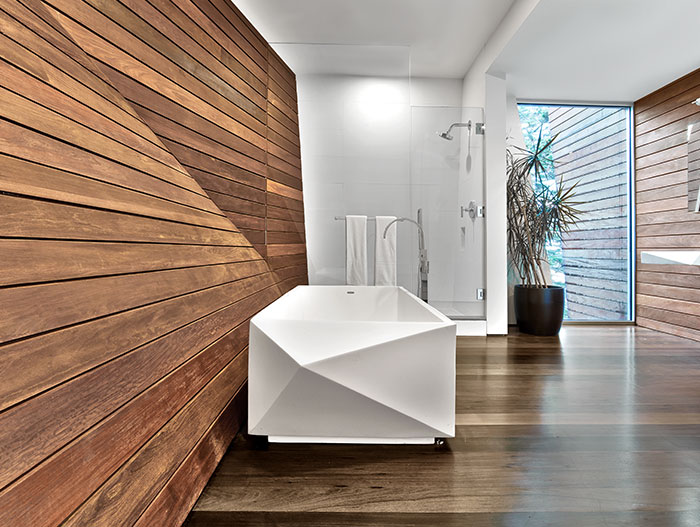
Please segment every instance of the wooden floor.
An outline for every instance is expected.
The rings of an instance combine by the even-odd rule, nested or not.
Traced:
[[[262,450],[242,434],[235,440],[189,517],[187,527],[254,526],[529,526],[635,526],[700,526],[700,343],[632,327],[566,327],[558,339],[521,336],[459,339],[457,357],[457,436],[444,446],[382,446],[272,445]]]

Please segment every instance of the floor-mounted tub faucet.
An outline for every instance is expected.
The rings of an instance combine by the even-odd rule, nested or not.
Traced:
[[[422,225],[422,209],[418,209],[418,221],[416,221],[406,217],[399,217],[389,223],[386,227],[383,234],[383,238],[386,239],[389,227],[394,223],[407,221],[417,226],[419,233],[419,274],[418,295],[423,301],[428,302],[428,283],[429,263],[427,255],[427,250],[425,246],[425,242],[424,231]]]

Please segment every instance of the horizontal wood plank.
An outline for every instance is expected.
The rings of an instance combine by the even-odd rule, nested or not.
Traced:
[[[253,315],[307,278],[297,100],[294,75],[235,6],[224,0],[105,1],[99,0],[24,0],[0,6],[0,268],[0,352],[3,358],[0,397],[0,525],[180,525],[245,416],[248,325]]]
[[[688,103],[700,97],[700,69],[637,101],[635,108],[637,155],[637,250],[674,249],[700,249],[700,217],[688,211],[688,171],[687,124],[693,120],[700,120],[700,109]],[[700,304],[700,296],[696,294],[695,281],[697,271],[690,266],[673,265],[659,266],[637,263],[638,323],[643,326],[685,337],[700,340],[698,311]]]

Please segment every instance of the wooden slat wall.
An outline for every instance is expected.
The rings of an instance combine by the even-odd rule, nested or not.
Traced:
[[[700,108],[690,103],[700,96],[700,68],[686,76],[635,102],[637,241],[637,323],[642,326],[693,339],[700,340],[700,268],[696,266],[642,264],[638,258],[641,251],[660,249],[679,249],[700,250],[700,214],[688,212],[688,183],[687,124],[700,121]]]
[[[690,124],[693,126],[689,129],[688,142],[688,210],[692,212],[698,212],[698,196],[700,192],[700,122],[696,121]]]
[[[628,218],[627,214],[628,186],[627,114],[618,108],[562,106],[551,108],[549,114],[552,132],[560,135],[553,147],[556,175],[570,185],[577,183],[576,200],[582,202],[578,207],[582,212],[579,222],[562,238],[563,262],[565,270],[568,318],[576,320],[626,320],[628,310]]]
[[[301,190],[301,173],[295,75],[240,13],[228,0],[170,0],[151,3],[135,0],[104,2],[97,0],[48,0],[57,19],[99,65],[109,79],[212,200],[240,229],[242,233],[269,263],[283,292],[305,281],[307,276]]]
[[[234,7],[224,0],[131,1],[23,0],[0,5],[0,320],[0,526],[144,526],[181,524],[245,416],[248,322],[254,314],[306,277],[294,76]],[[285,128],[279,138],[268,120],[278,109]]]
[[[269,67],[267,109],[268,134],[267,139],[268,158],[267,163],[267,236],[266,257],[271,267],[280,281],[280,287],[284,292],[296,284],[299,276],[307,277],[300,152],[296,83],[294,74],[270,47],[268,51]]]

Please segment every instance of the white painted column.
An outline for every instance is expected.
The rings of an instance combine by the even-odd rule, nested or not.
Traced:
[[[487,334],[507,334],[508,330],[507,258],[506,182],[506,104],[507,100],[505,79],[491,74],[485,74],[485,182],[486,224],[486,308]]]

